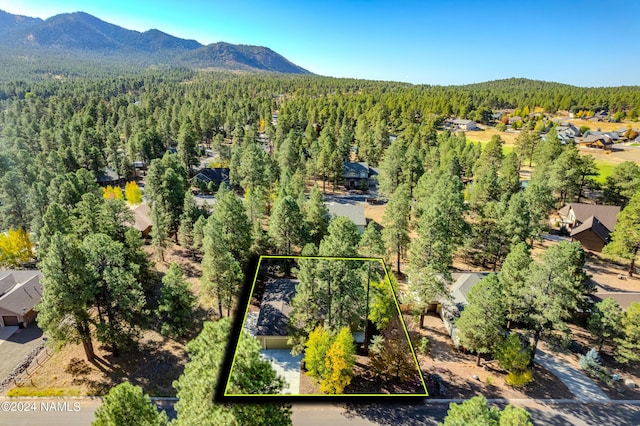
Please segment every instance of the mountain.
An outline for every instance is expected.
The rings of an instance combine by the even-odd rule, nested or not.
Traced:
[[[0,11],[0,55],[18,58],[25,55],[45,61],[61,57],[96,60],[108,62],[142,65],[162,64],[198,68],[219,68],[250,71],[269,71],[283,73],[310,74],[308,71],[292,63],[280,55],[265,47],[216,43],[204,46],[196,41],[179,38],[155,29],[142,32],[127,29],[101,20],[87,13],[79,12],[56,15],[45,20],[14,15]]]
[[[19,15],[13,15],[6,12],[0,10],[0,35],[16,30],[23,28],[27,28],[37,24],[43,22],[40,18],[32,18]]]

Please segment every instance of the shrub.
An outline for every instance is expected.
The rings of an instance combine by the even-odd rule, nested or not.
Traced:
[[[613,381],[607,368],[606,368],[601,365],[601,360],[600,356],[598,352],[595,348],[593,348],[587,352],[587,354],[580,357],[579,363],[582,369],[586,371],[589,375],[598,379],[610,385],[614,382]]]
[[[533,372],[529,369],[525,370],[514,370],[509,372],[505,380],[507,384],[515,388],[519,388],[533,381]]]
[[[494,378],[490,373],[485,379],[488,386],[492,386],[493,384]]]
[[[429,343],[429,339],[426,337],[422,337],[419,341],[417,346],[416,348],[418,353],[425,355],[425,356],[429,354],[430,350]]]
[[[511,333],[496,350],[494,355],[503,369],[508,370],[522,370],[526,369],[529,363],[531,354],[528,348],[524,347],[519,337],[516,333]]]

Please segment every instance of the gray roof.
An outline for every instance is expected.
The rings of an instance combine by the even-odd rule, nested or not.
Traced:
[[[296,292],[296,285],[299,280],[287,279],[269,279],[265,286],[263,298],[261,305],[256,327],[256,335],[261,336],[288,336],[288,331],[287,326],[289,322],[289,316],[292,310],[290,303]]]
[[[41,274],[39,270],[8,270],[6,271],[0,271],[0,308],[18,315],[22,315],[32,309],[41,300],[43,289],[40,282]]]
[[[344,177],[365,178],[369,178],[369,166],[367,162],[345,162],[343,167],[344,171]]]
[[[478,273],[470,273],[454,274],[455,281],[451,288],[451,295],[456,305],[464,305],[468,304],[467,297],[470,290],[480,281],[490,274],[489,272],[482,272]]]
[[[364,207],[360,204],[353,204],[330,202],[326,202],[325,204],[327,208],[330,215],[338,217],[343,216],[348,218],[357,226],[366,226],[366,220],[364,211]]]

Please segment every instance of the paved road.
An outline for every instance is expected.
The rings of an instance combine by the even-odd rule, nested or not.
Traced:
[[[336,405],[319,403],[315,404],[294,403],[292,419],[294,426],[346,425],[353,426],[392,425],[402,426],[435,425],[442,421],[446,415],[450,401],[432,400],[410,404],[346,404]],[[534,425],[557,426],[575,425],[579,426],[588,425],[634,426],[640,425],[640,402],[619,404],[615,402],[595,403],[586,404],[574,401],[552,403],[528,400],[512,401],[513,405],[525,407],[532,415]],[[28,399],[12,399],[0,398],[0,409],[5,401],[27,403],[31,408],[36,402],[36,410],[27,412],[12,412],[0,411],[0,424],[4,426],[47,426],[51,425],[70,426],[89,426],[94,419],[94,414],[100,403],[99,399],[50,398]],[[168,409],[170,419],[175,417],[172,401],[156,401],[156,405],[163,409]],[[506,401],[489,401],[501,407],[506,406]],[[56,403],[56,412],[49,408],[52,402]]]
[[[535,361],[560,379],[575,396],[578,399],[584,402],[599,401],[609,401],[609,399],[599,387],[588,377],[579,370],[570,365],[565,361],[553,356],[553,354],[544,351],[538,348],[535,355]]]
[[[42,330],[38,328],[36,324],[32,323],[27,328],[18,330],[5,341],[0,344],[0,382],[26,357],[42,342]]]

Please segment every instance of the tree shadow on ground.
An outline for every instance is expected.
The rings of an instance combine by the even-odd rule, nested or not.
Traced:
[[[376,424],[385,425],[411,426],[428,425],[435,425],[444,420],[448,408],[448,404],[444,404],[436,406],[425,406],[424,402],[402,403],[372,403],[368,404],[356,403],[340,404],[345,410],[344,416],[348,419],[363,418]]]
[[[172,396],[176,394],[172,384],[182,373],[187,360],[187,356],[182,345],[170,339],[148,340],[139,343],[137,347],[126,351],[122,351],[121,356],[115,358],[111,355],[97,356],[90,364],[103,373],[101,378],[92,378],[87,374],[88,370],[84,367],[90,365],[85,361],[81,363],[74,359],[67,369],[75,369],[74,385],[86,385],[91,395],[104,395],[112,387],[126,380],[135,385],[141,386],[145,392],[151,396]]]

